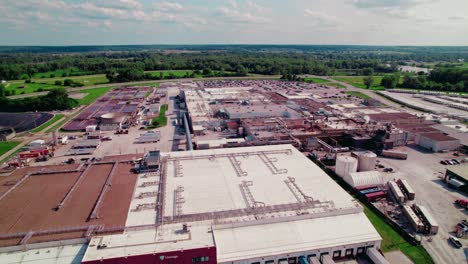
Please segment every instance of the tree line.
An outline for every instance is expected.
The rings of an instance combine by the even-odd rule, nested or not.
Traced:
[[[7,99],[6,94],[5,87],[0,83],[0,112],[26,112],[43,111],[66,110],[71,109],[79,105],[78,101],[72,98],[69,98],[66,90],[62,88],[50,90],[48,94],[46,95],[34,97],[29,97],[17,99]]]

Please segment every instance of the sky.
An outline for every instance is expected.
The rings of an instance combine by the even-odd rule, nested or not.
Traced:
[[[373,45],[468,45],[468,0],[182,0],[172,1],[138,0],[0,0],[0,45],[117,45],[140,44],[330,44]]]

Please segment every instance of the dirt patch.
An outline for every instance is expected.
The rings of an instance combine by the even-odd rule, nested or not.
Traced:
[[[69,96],[70,98],[77,99],[81,99],[87,96],[89,94],[87,93],[70,93]]]

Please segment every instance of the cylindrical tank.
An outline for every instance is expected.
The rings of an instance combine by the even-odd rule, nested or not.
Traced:
[[[375,170],[375,167],[377,156],[375,153],[371,152],[367,152],[360,154],[358,157],[358,171],[362,172],[365,171],[371,171]]]
[[[336,164],[335,171],[338,176],[343,177],[348,177],[349,173],[356,172],[357,170],[358,163],[357,159],[354,158],[349,156],[338,156],[336,160]]]

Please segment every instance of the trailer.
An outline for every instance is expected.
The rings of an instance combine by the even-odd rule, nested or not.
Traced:
[[[322,264],[334,264],[336,263],[332,258],[331,256],[327,254],[328,255],[323,255],[322,258]]]
[[[312,256],[308,258],[310,264],[321,264],[321,263],[318,258],[317,256]]]
[[[422,222],[410,206],[406,205],[402,205],[402,210],[404,214],[407,218],[412,227],[414,228],[416,232],[422,232],[424,229],[424,225]]]
[[[376,187],[374,188],[362,190],[359,192],[364,195],[365,195],[373,193],[382,191],[383,190],[379,187]]]
[[[406,198],[405,197],[405,196],[399,187],[396,182],[392,181],[389,181],[388,184],[390,189],[396,200],[400,203],[404,203]]]
[[[386,197],[386,193],[384,191],[380,191],[378,192],[370,193],[365,195],[366,199],[371,202],[375,202],[376,200],[381,199]]]
[[[381,154],[381,156],[391,158],[406,160],[407,158],[407,153],[394,151],[383,150]]]
[[[428,210],[424,206],[415,204],[413,206],[415,212],[418,213],[423,220],[427,227],[424,231],[428,234],[433,235],[437,234],[439,229],[439,225],[438,224]]]
[[[305,256],[300,256],[299,259],[299,264],[309,264],[309,263],[306,258]]]
[[[369,248],[367,251],[367,256],[371,259],[373,263],[378,264],[389,264],[389,263],[384,257],[377,249],[373,248]]]
[[[415,193],[413,189],[406,180],[402,179],[404,180],[398,180],[398,182],[397,182],[399,186],[403,191],[406,196],[407,196],[408,200],[414,200],[415,198]]]

